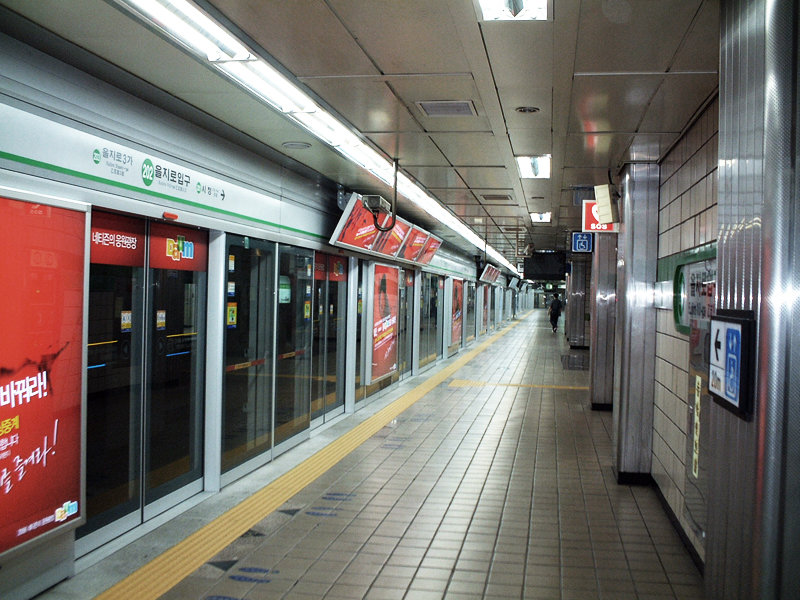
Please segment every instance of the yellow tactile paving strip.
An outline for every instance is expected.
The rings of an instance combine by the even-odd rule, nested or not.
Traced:
[[[582,386],[568,386],[556,385],[534,384],[525,384],[505,383],[465,380],[452,380],[447,387],[473,387],[496,386],[545,389],[566,390],[576,390],[587,391],[590,387]]]
[[[283,475],[246,500],[205,526],[98,596],[98,600],[115,600],[120,599],[155,600],[180,582],[329,469],[386,425],[448,378],[509,331],[518,320],[464,354],[436,374]],[[531,385],[519,387],[544,387]]]

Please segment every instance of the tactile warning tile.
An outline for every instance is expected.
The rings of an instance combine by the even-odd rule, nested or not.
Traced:
[[[560,390],[576,390],[585,391],[590,389],[585,386],[571,386],[555,385],[533,384],[520,384],[512,383],[488,382],[454,379],[449,383],[448,387],[454,387],[458,388],[469,387],[474,387],[497,386],[523,388],[549,389]]]

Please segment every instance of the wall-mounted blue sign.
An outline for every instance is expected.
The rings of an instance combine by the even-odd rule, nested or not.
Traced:
[[[593,233],[572,232],[572,253],[591,253],[593,250]]]
[[[717,403],[743,418],[748,419],[751,413],[751,360],[752,338],[754,327],[754,319],[752,311],[720,311],[711,320],[708,383],[709,391]]]

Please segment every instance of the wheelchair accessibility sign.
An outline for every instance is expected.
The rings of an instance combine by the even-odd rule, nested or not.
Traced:
[[[572,252],[577,253],[591,253],[593,250],[593,233],[572,232]]]
[[[713,317],[711,321],[708,384],[709,390],[716,401],[737,414],[746,417],[750,411],[749,367],[750,363],[752,319],[719,314]]]

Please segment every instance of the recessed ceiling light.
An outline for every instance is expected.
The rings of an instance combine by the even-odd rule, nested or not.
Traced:
[[[311,144],[306,142],[298,141],[289,141],[282,143],[283,147],[288,149],[301,150],[310,148]]]
[[[520,156],[516,157],[521,178],[550,178],[551,168],[551,155],[547,154],[542,156]]]
[[[529,106],[520,106],[515,109],[515,110],[520,113],[524,113],[528,114],[535,113],[539,112],[541,110],[537,107]]]
[[[540,20],[545,21],[548,17],[548,0],[480,0],[480,3],[484,20],[488,21],[493,20]]]
[[[545,223],[550,223],[552,219],[552,212],[545,212],[543,213],[530,213],[530,218],[531,216],[532,223],[536,224]]]

